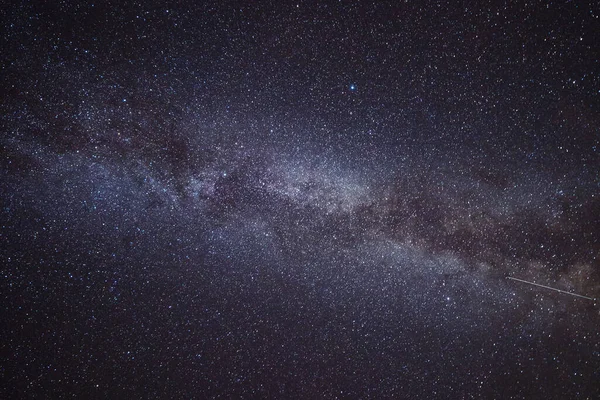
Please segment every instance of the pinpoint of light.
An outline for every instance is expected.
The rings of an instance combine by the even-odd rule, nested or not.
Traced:
[[[509,279],[520,282],[547,289],[555,291],[573,296],[590,300],[595,301],[596,299],[594,298],[566,291],[551,287],[528,281],[512,277],[506,277]]]
[[[355,91],[357,88],[358,87],[354,84],[350,84],[349,88],[351,91]]]

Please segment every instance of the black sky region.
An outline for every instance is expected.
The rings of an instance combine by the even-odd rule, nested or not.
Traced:
[[[1,7],[0,136],[0,398],[172,399],[600,399],[600,259],[600,6],[584,1],[181,1],[126,2],[11,1]],[[558,292],[508,278],[515,278],[562,290]]]

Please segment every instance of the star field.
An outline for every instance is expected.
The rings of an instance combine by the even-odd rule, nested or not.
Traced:
[[[57,3],[14,2],[2,8],[0,213],[0,352],[0,398],[80,398],[467,399],[591,399],[600,397],[600,74],[600,7],[590,2],[462,2],[195,2]]]

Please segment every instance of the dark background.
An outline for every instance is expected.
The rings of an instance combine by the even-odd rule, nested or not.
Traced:
[[[592,2],[352,2],[348,1],[248,2],[20,2],[1,7],[0,262],[0,394],[6,398],[421,398],[584,399],[600,397],[600,313],[600,236],[600,7]],[[509,280],[510,276],[588,297],[582,298]]]

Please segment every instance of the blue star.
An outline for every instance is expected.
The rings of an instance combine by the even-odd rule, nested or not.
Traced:
[[[357,88],[358,87],[354,84],[350,84],[349,88],[351,91],[355,91]]]

